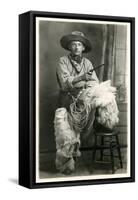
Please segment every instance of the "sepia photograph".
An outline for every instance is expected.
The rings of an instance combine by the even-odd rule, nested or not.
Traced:
[[[131,137],[130,126],[130,97],[131,89],[130,70],[131,48],[130,33],[131,35],[130,23],[113,21],[87,20],[56,18],[40,17],[36,17],[36,78],[36,183],[60,181],[89,180],[112,178],[130,177],[130,167],[131,157],[130,153],[131,145],[130,141]]]

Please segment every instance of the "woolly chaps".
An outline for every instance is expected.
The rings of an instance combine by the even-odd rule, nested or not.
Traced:
[[[80,134],[74,131],[70,124],[69,125],[68,115],[69,115],[66,109],[64,108],[58,108],[55,113],[54,125],[55,131],[56,149],[57,149],[56,154],[56,162],[55,162],[57,170],[58,170],[62,173],[69,174],[74,171],[75,167],[75,163],[74,158],[80,156],[80,150],[79,152],[80,142]]]

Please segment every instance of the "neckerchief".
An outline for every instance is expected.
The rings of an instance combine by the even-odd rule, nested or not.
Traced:
[[[81,71],[82,67],[81,63],[82,63],[83,56],[81,55],[82,56],[78,55],[80,56],[75,56],[71,54],[68,56],[70,61],[72,65],[75,69],[77,72],[78,73]]]
[[[75,61],[79,64],[81,64],[83,57],[82,55],[73,55],[71,54],[69,55],[71,59]]]

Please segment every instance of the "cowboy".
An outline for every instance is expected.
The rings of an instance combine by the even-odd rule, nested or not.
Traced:
[[[83,56],[84,53],[88,53],[91,49],[91,45],[89,40],[85,37],[83,33],[78,31],[75,31],[70,34],[63,36],[60,41],[62,47],[71,52],[66,56],[60,58],[59,64],[57,67],[57,79],[60,87],[59,104],[60,109],[57,109],[56,113],[65,111],[69,111],[66,120],[64,119],[60,120],[61,123],[59,123],[58,117],[59,116],[55,115],[55,125],[56,145],[57,150],[56,155],[56,167],[61,173],[69,174],[73,172],[75,168],[75,162],[76,158],[80,156],[81,154],[79,150],[80,144],[80,130],[77,129],[71,121],[71,110],[71,106],[73,102],[77,102],[79,109],[81,104],[80,100],[78,101],[79,94],[83,89],[87,87],[88,82],[98,82],[98,79],[94,71],[91,75],[90,71],[94,68],[92,64],[88,59]],[[69,126],[66,126],[68,121]],[[93,116],[95,113],[93,111]],[[94,117],[91,120],[93,121]]]
[[[82,89],[87,87],[86,86],[88,81],[93,81],[98,82],[98,79],[95,72],[91,74],[90,72],[93,68],[91,61],[84,57],[83,53],[87,53],[92,50],[91,49],[91,45],[90,41],[86,38],[82,32],[77,31],[73,31],[71,34],[63,36],[60,41],[61,46],[65,49],[71,52],[66,56],[61,57],[59,61],[59,65],[57,67],[57,77],[60,88],[59,103],[59,107],[64,107],[68,110],[70,105],[72,102],[73,98],[76,98],[79,93]]]

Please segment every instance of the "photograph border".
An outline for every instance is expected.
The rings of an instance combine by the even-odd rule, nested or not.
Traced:
[[[114,183],[131,182],[135,182],[135,18],[129,17],[108,16],[96,15],[81,14],[61,13],[47,12],[32,11],[19,15],[19,184],[31,188],[55,187],[64,186],[86,185],[99,184]],[[36,17],[58,18],[71,19],[94,20],[118,22],[126,22],[130,23],[131,35],[131,48],[130,46],[131,53],[130,58],[131,60],[130,67],[131,65],[130,74],[131,81],[130,82],[131,86],[130,87],[131,91],[130,96],[130,105],[131,109],[130,114],[130,125],[131,123],[130,132],[131,136],[130,137],[131,141],[130,142],[130,159],[131,157],[130,163],[131,173],[130,177],[113,178],[88,180],[79,180],[56,182],[52,182],[36,183],[36,129],[35,125],[36,115],[36,109],[35,111],[36,101],[35,97],[36,95],[36,61],[35,57],[36,53],[36,25],[35,21]]]

